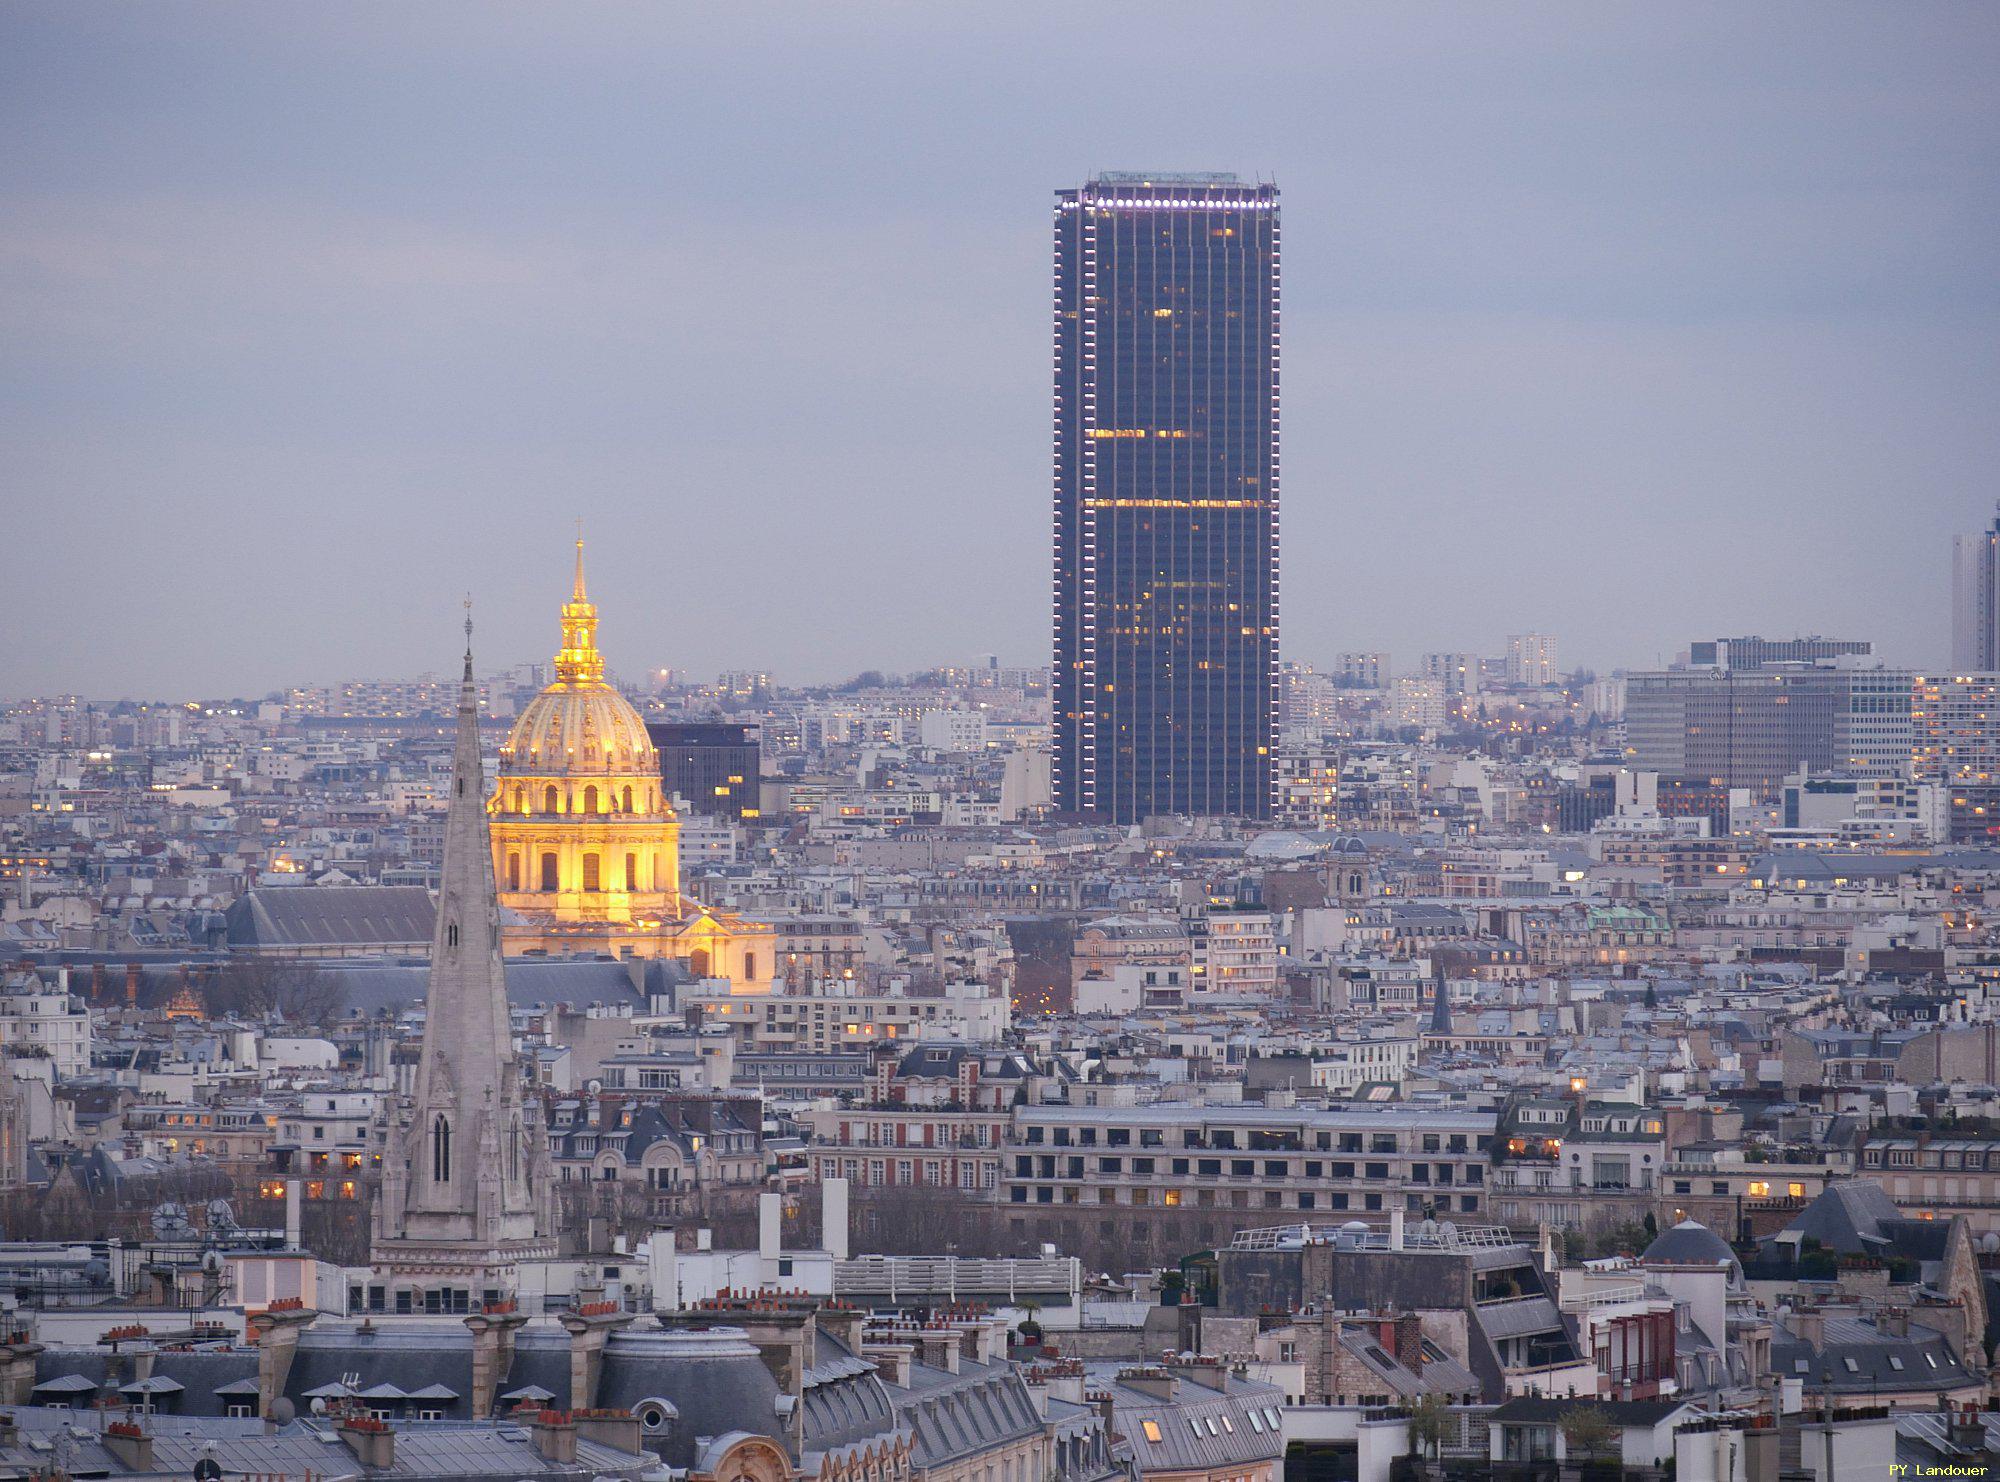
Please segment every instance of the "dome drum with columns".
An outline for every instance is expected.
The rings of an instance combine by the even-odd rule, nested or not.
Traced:
[[[636,709],[604,678],[604,660],[596,645],[597,612],[587,595],[579,540],[572,594],[562,608],[562,645],[554,660],[556,679],[523,709],[500,753],[498,785],[489,803],[495,870],[509,951],[683,957],[701,976],[728,977],[736,991],[767,991],[772,980],[775,937],[768,926],[708,910],[681,892],[678,820],[662,788],[658,754]]]

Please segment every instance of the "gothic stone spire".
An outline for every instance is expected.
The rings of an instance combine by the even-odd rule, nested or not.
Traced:
[[[476,688],[472,678],[469,646],[460,698],[422,1047],[412,1102],[387,1154],[377,1247],[378,1260],[399,1241],[448,1242],[486,1249],[534,1241],[543,1231],[528,1177],[533,1138],[542,1134],[524,1107],[522,1080],[512,1043],[484,789]]]

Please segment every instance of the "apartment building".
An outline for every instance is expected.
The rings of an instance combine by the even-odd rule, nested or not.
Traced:
[[[1268,1216],[1428,1212],[1455,1218],[1483,1212],[1495,1114],[1452,1109],[1400,1106],[1367,1111],[1163,1104],[1127,1107],[1064,1105],[1017,1106],[999,1180],[1002,1210],[1022,1234],[1079,1243],[1100,1235],[1100,1222],[1147,1237],[1136,1225],[1158,1221],[1195,1242],[1227,1237],[1252,1210]]]
[[[681,995],[679,1006],[704,1026],[729,1028],[737,1035],[739,1052],[794,1051],[822,1053],[874,1043],[923,1038],[993,1043],[1003,1034],[1011,1017],[1008,1001],[977,984],[951,984],[938,996],[917,996],[885,991],[867,992],[846,989],[761,994],[697,993]]]
[[[1190,925],[1193,948],[1192,985],[1195,998],[1268,1000],[1281,996],[1282,984],[1274,922],[1269,910],[1213,907]]]
[[[808,1116],[812,1134],[811,1163],[816,1180],[842,1177],[857,1185],[954,1188],[966,1193],[996,1190],[1013,1106],[1025,1095],[1037,1072],[1022,1054],[945,1044],[916,1045],[903,1055],[877,1052],[866,1100],[857,1104],[816,1108]]]
[[[91,1018],[83,999],[70,994],[65,979],[26,968],[6,974],[0,982],[0,1044],[14,1055],[50,1059],[59,1079],[77,1076],[89,1068],[92,1042]]]

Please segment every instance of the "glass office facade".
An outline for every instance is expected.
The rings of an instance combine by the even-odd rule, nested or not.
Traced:
[[[1276,187],[1219,175],[1107,175],[1057,195],[1054,225],[1054,788],[1060,811],[1125,824],[1158,814],[1269,817],[1278,674],[1279,213]]]

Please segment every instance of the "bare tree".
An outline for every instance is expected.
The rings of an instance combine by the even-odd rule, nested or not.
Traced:
[[[216,975],[205,992],[209,1013],[254,1018],[278,1017],[290,1024],[323,1030],[337,1021],[345,1004],[345,991],[337,977],[309,964],[260,956],[246,956],[234,959]]]

